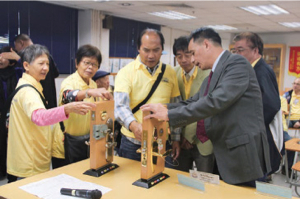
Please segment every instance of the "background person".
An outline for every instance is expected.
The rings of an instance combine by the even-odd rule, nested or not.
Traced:
[[[54,61],[53,57],[49,54],[49,71],[45,79],[41,81],[41,84],[43,88],[43,93],[48,103],[48,108],[58,107],[57,106],[56,92],[55,79],[59,76],[59,72]],[[1,53],[1,57],[2,56],[8,59],[13,59],[17,61],[18,61],[19,65],[23,65],[22,64],[20,60],[20,54],[22,50],[31,45],[33,45],[33,43],[29,36],[25,34],[21,34],[17,36],[16,36],[14,40],[14,43],[16,51],[12,49],[11,50],[10,52]]]
[[[51,131],[49,126],[63,120],[67,119],[71,113],[74,113],[84,115],[94,106],[94,104],[82,102],[76,103],[72,103],[59,107],[47,110],[41,98],[40,93],[42,96],[42,87],[39,81],[45,78],[49,70],[49,53],[45,46],[38,45],[31,45],[25,49],[22,56],[22,60],[25,72],[16,87],[26,84],[32,85],[36,90],[30,87],[25,87],[19,90],[14,97],[11,104],[10,113],[7,160],[7,173],[10,174],[9,178],[9,182],[15,181],[19,178],[24,178],[48,171],[50,169],[52,136]]]
[[[204,143],[200,142],[200,141],[196,136],[197,121],[184,127],[182,133],[180,144],[181,147],[180,154],[177,160],[178,160],[179,165],[173,168],[180,170],[189,172],[190,169],[193,169],[193,163],[194,161],[198,171],[208,172],[213,173],[214,163],[213,147],[210,140]],[[176,39],[173,45],[173,53],[179,65],[174,68],[177,76],[180,93],[182,99],[186,100],[194,95],[199,91],[203,81],[209,74],[211,70],[207,70],[203,71],[192,63],[192,54],[188,50],[188,46],[189,42],[188,37],[184,36]]]
[[[95,102],[95,98],[99,97],[107,99],[113,99],[112,95],[104,88],[97,88],[96,83],[92,79],[98,69],[99,69],[102,59],[101,53],[97,47],[90,45],[83,45],[77,50],[76,54],[76,58],[75,62],[77,70],[69,76],[62,82],[61,87],[59,99],[59,106],[73,102],[79,101],[90,102]],[[90,113],[85,114],[87,115],[70,114],[67,120],[64,121],[65,132],[75,136],[79,136],[86,135],[90,133]],[[63,139],[64,141],[64,134],[61,129],[60,124],[56,124],[53,129],[54,133],[54,137],[52,149],[52,165],[54,169],[71,163],[72,162],[65,161],[65,153]]]
[[[5,103],[9,95],[14,91],[19,79],[22,75],[23,71],[23,68],[17,67],[16,68],[16,63],[17,61],[9,59],[7,59],[1,56],[1,53],[6,52],[10,52],[10,51],[12,47],[8,46],[1,48],[0,51],[0,178],[5,177],[6,175],[6,168],[7,146],[7,134],[8,130],[6,126],[6,114],[4,110],[6,110],[5,105]]]
[[[280,153],[283,148],[283,141],[282,120],[281,105],[276,77],[276,76],[272,68],[266,63],[262,57],[263,53],[263,42],[261,38],[255,33],[251,32],[244,32],[235,36],[233,40],[236,53],[241,55],[245,57],[250,63],[254,69],[261,90],[262,96],[263,108],[264,120],[269,146],[270,158],[272,170],[269,174],[269,180],[271,180],[270,174],[274,173],[278,170],[281,163],[281,159],[282,157]]]
[[[299,77],[295,79],[293,83],[293,89],[285,93],[284,93],[283,97],[287,99],[287,101],[290,106],[290,114],[288,127],[291,128],[299,128],[300,126],[300,79]]]

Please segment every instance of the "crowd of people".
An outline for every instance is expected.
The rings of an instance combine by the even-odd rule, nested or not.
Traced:
[[[0,50],[0,76],[1,80],[0,127],[1,132],[0,176],[7,176],[9,183],[50,170],[51,161],[53,169],[75,162],[66,146],[66,136],[84,136],[90,133],[90,112],[96,99],[115,101],[115,109],[116,129],[119,133],[118,156],[140,161],[142,156],[136,152],[141,146],[143,119],[157,118],[168,122],[171,131],[166,144],[167,149],[172,149],[172,154],[166,158],[166,166],[183,171],[189,171],[195,162],[197,170],[220,175],[221,179],[230,184],[254,186],[256,180],[266,182],[270,180],[270,175],[277,171],[281,163],[284,143],[289,138],[283,125],[282,102],[280,97],[274,71],[263,59],[263,41],[256,33],[248,32],[238,34],[233,40],[235,53],[223,50],[220,35],[211,28],[204,27],[194,31],[188,36],[181,36],[174,41],[173,50],[178,66],[173,67],[160,61],[165,42],[163,34],[157,29],[144,29],[137,39],[138,54],[136,59],[121,69],[117,74],[114,87],[109,84],[109,73],[99,70],[102,60],[101,52],[96,46],[84,45],[77,49],[75,63],[76,71],[62,81],[57,105],[55,87],[55,79],[59,73],[53,58],[45,46],[34,44],[28,35],[22,34],[15,37],[15,47],[5,47]],[[297,112],[300,106],[298,98],[300,79],[295,79],[293,92],[287,92],[284,96]],[[300,127],[300,114],[293,112],[289,124],[294,127]],[[16,88],[12,102],[5,103]],[[151,111],[150,115],[143,118],[143,111]],[[6,109],[10,109],[8,117]],[[291,154],[289,159],[293,159],[293,154]],[[176,160],[179,164],[172,164]]]

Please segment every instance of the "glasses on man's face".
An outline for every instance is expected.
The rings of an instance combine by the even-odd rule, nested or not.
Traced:
[[[87,61],[83,61],[84,65],[88,67],[88,66],[92,66],[93,68],[97,68],[98,70],[98,64],[92,63]]]
[[[238,47],[240,48],[235,48],[231,49],[231,52],[236,54],[240,54],[247,50],[251,50],[254,48],[246,48]]]
[[[296,82],[292,83],[294,86],[300,86],[300,83],[294,83]]]

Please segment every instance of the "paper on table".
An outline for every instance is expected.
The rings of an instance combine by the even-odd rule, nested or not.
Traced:
[[[60,193],[60,189],[62,188],[81,189],[85,189],[92,190],[97,189],[101,191],[103,196],[107,192],[111,191],[111,189],[103,186],[88,182],[80,180],[71,176],[65,174],[61,174],[59,175],[54,177],[43,179],[43,180],[32,183],[19,187],[21,189],[34,195],[35,195],[40,198],[47,199],[68,199],[73,198],[75,197],[62,195]]]

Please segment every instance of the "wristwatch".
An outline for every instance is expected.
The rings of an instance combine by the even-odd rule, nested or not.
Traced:
[[[90,98],[90,96],[88,94],[88,90],[89,90],[91,89],[87,89],[85,93],[85,98]]]

